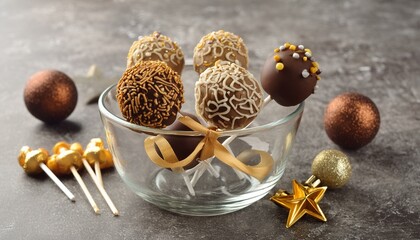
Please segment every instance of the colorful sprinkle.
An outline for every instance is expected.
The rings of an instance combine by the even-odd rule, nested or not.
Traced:
[[[306,78],[310,75],[308,71],[306,70],[308,69],[304,69],[302,72],[302,76],[305,78]]]
[[[303,50],[304,50],[304,46],[302,45],[298,45],[298,49]]]
[[[299,59],[299,54],[297,53],[293,53],[292,56],[293,58],[298,59]]]
[[[294,45],[290,45],[289,49],[295,51],[296,50],[296,46]]]
[[[276,69],[280,71],[283,70],[284,66],[284,64],[282,63],[277,63],[276,65]]]
[[[276,62],[279,62],[280,60],[280,56],[278,55],[274,55],[274,57],[273,57]]]

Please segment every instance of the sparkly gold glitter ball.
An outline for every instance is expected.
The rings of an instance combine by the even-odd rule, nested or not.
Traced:
[[[379,130],[380,122],[380,115],[378,109],[375,104],[370,98],[358,93],[343,93],[333,99],[328,105],[324,115],[324,124],[327,135],[334,143],[345,149],[357,149],[364,146],[373,140]]]
[[[349,180],[352,172],[350,163],[348,158],[345,154],[340,151],[336,150],[324,150],[317,155],[314,160],[312,166],[312,174],[321,180],[321,184],[328,186],[330,188],[339,188],[345,185]]]

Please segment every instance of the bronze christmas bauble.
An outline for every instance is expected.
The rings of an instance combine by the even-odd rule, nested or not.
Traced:
[[[24,101],[27,108],[32,115],[40,120],[51,124],[60,122],[67,118],[73,111],[77,103],[78,96],[76,87],[72,79],[71,79],[65,74],[56,70],[43,70],[32,75],[26,84],[24,91]]]
[[[352,171],[350,163],[348,158],[345,154],[340,151],[336,150],[324,150],[317,155],[313,161],[312,166],[312,174],[321,180],[322,184],[327,186],[330,188],[339,188],[343,186],[347,183],[351,176]]]
[[[380,122],[380,115],[378,109],[373,101],[369,98],[361,94],[349,92],[350,93],[343,93],[332,100],[328,105],[325,111],[324,118],[324,124],[327,135],[336,144],[345,149],[357,149],[364,146],[373,140],[379,130]]]

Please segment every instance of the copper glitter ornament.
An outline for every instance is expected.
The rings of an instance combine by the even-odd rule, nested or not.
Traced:
[[[370,98],[358,93],[350,93],[341,94],[332,100],[328,105],[325,111],[324,118],[324,124],[327,135],[336,144],[345,149],[357,149],[364,146],[373,140],[379,130],[380,122],[380,114],[374,102]]]
[[[57,123],[67,118],[73,111],[76,105],[78,96],[76,87],[72,79],[71,79],[65,74],[56,70],[43,70],[32,75],[26,84],[24,91],[24,101],[27,108],[33,116],[47,123]]]

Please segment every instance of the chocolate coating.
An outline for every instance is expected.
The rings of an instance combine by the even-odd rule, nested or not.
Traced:
[[[166,63],[159,61],[143,61],[138,63],[133,67],[126,70],[117,85],[117,100],[123,116],[129,122],[143,126],[155,128],[163,128],[171,124],[175,121],[178,112],[181,108],[182,103],[184,102],[182,82],[178,74],[169,67]]]
[[[176,42],[174,42],[168,37],[157,32],[153,32],[151,35],[140,37],[137,41],[133,42],[128,54],[127,61],[127,68],[132,67],[140,61],[163,61],[170,67],[180,75],[181,75],[184,65],[185,61],[183,52]]]
[[[169,143],[177,156],[178,160],[182,160],[189,156],[194,150],[198,144],[203,138],[202,136],[193,137],[191,136],[184,136],[164,135],[165,138]],[[166,128],[167,130],[186,131],[192,131],[192,130],[177,120],[173,124]],[[188,169],[192,168],[198,164],[198,161],[193,161],[188,165],[183,168]],[[192,114],[186,113],[181,113],[185,116],[188,116],[195,120],[195,121],[200,122],[196,116]],[[199,152],[196,157],[198,160],[200,152]]]
[[[283,106],[294,106],[304,101],[309,96],[314,93],[314,89],[318,79],[319,79],[318,74],[320,74],[317,63],[311,60],[311,55],[310,50],[301,49],[293,45],[287,44],[288,45],[283,45],[282,50],[277,49],[269,56],[264,65],[261,74],[261,81],[263,89],[279,104]],[[283,46],[290,46],[287,48]]]
[[[208,67],[212,67],[218,60],[227,61],[234,63],[246,69],[248,68],[248,50],[242,38],[232,33],[222,30],[218,30],[220,31],[210,33],[204,36],[196,46],[194,50],[193,60],[194,64],[194,70],[200,74],[205,71]]]
[[[42,121],[51,124],[60,122],[67,118],[73,111],[77,103],[78,95],[76,87],[72,79],[62,72],[55,70],[43,70],[32,75],[29,80],[28,80],[24,89],[24,101],[28,110],[33,116]]]
[[[380,127],[380,114],[374,102],[369,98],[361,94],[349,92],[341,94],[334,98],[328,105],[325,111],[324,118],[324,124],[327,135],[332,141],[341,147],[347,149],[357,149],[363,147],[374,139]]]
[[[225,61],[217,61],[214,67],[209,68],[201,74],[199,79],[196,83],[195,88],[196,110],[197,114],[204,118],[206,122],[220,129],[236,129],[246,127],[257,116],[263,103],[261,86],[257,80],[245,69],[233,63]]]

